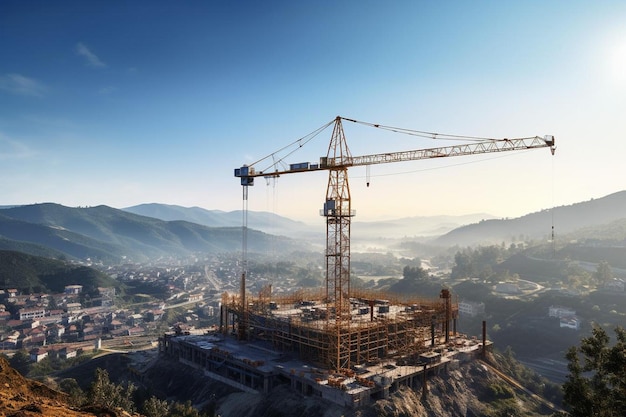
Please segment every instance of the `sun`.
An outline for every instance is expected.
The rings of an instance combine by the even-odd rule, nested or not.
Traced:
[[[608,50],[608,68],[611,79],[621,86],[626,86],[626,36]]]

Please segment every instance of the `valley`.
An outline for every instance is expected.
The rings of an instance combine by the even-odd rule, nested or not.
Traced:
[[[135,355],[131,366],[147,370],[157,360],[158,341],[164,334],[203,335],[218,330],[224,293],[238,293],[241,274],[241,255],[235,248],[240,235],[236,227],[219,232],[232,237],[206,240],[212,244],[203,249],[177,237],[178,249],[168,254],[153,252],[154,242],[128,245],[106,230],[117,222],[115,209],[79,210],[47,205],[19,214],[18,207],[9,209],[14,220],[35,222],[41,229],[87,233],[94,239],[94,228],[76,228],[73,215],[87,216],[105,240],[76,251],[87,240],[64,236],[77,244],[57,246],[54,239],[46,241],[33,234],[31,243],[3,240],[12,249],[0,251],[0,281],[4,288],[0,294],[0,341],[3,350],[24,374],[43,379],[52,372],[69,379],[79,375],[71,371],[99,359],[105,355]],[[468,335],[480,335],[483,320],[487,325],[487,336],[500,356],[536,373],[525,382],[535,393],[563,383],[567,376],[565,352],[598,325],[606,329],[626,324],[623,257],[616,254],[625,247],[626,236],[615,233],[615,227],[603,238],[603,225],[593,226],[581,220],[591,240],[577,230],[553,243],[536,236],[473,246],[440,246],[440,239],[424,236],[376,239],[363,235],[354,239],[373,242],[352,253],[351,280],[355,289],[438,298],[442,288],[450,289],[457,302],[470,306],[459,314],[456,331]],[[257,231],[251,235],[246,288],[253,296],[267,293],[279,300],[296,291],[313,291],[323,286],[323,256],[313,235],[297,243]],[[136,242],[149,242],[151,224],[158,230],[175,230],[164,220],[152,220],[120,214],[123,221],[139,222],[145,230],[131,239]],[[99,249],[90,257],[76,258],[76,254],[117,244],[118,259],[98,256]],[[559,405],[561,400],[557,390],[547,395]],[[124,371],[116,381],[134,377]],[[202,233],[214,233],[209,226],[202,226]],[[92,372],[82,373],[85,385],[89,379]],[[557,308],[567,312],[562,315],[551,314]],[[38,256],[43,253],[52,254],[52,259]],[[184,226],[189,231],[197,227],[189,224]],[[55,215],[43,214],[53,208]],[[29,320],[29,311],[38,316]],[[23,248],[32,254],[15,251]],[[104,212],[109,220],[100,220]]]

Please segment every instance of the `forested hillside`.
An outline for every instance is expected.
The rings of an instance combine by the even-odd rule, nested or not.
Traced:
[[[242,227],[227,227],[213,228],[185,221],[166,221],[134,214],[104,206],[84,208],[71,208],[51,203],[14,207],[0,210],[0,245],[5,249],[24,251],[31,254],[61,256],[76,259],[90,259],[110,263],[123,260],[144,261],[155,258],[185,256],[196,253],[216,253],[238,251],[242,247]],[[289,251],[306,247],[305,243],[283,237],[275,237],[249,228],[248,233],[248,247],[250,251],[262,251],[271,246],[280,251]]]
[[[78,284],[83,286],[83,292],[92,296],[97,295],[97,287],[121,287],[119,283],[107,275],[88,267],[69,264],[63,261],[29,255],[20,252],[0,250],[0,285],[4,288],[14,288],[23,293],[38,293],[43,292],[62,293],[66,285]]]
[[[458,228],[434,240],[433,243],[444,246],[458,245],[463,246],[481,244],[498,244],[502,242],[511,242],[551,238],[552,225],[557,235],[562,236],[587,228],[605,225],[617,220],[626,219],[626,191],[621,191],[604,197],[570,205],[546,209],[539,212],[512,219],[487,220]]]

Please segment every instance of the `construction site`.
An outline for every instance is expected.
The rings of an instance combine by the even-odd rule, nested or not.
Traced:
[[[300,359],[326,369],[348,369],[352,366],[378,362],[386,358],[396,358],[411,364],[417,362],[419,355],[442,344],[448,345],[451,335],[456,337],[456,322],[458,315],[458,303],[453,299],[449,290],[443,289],[440,299],[401,298],[397,295],[353,289],[343,316],[337,316],[335,304],[329,303],[323,292],[299,291],[291,295],[276,297],[261,294],[257,297],[248,297],[248,309],[242,313],[240,300],[238,295],[224,295],[221,329],[245,340],[258,340],[268,342],[275,350],[294,352]]]
[[[323,297],[323,292],[299,291],[287,296],[274,297],[267,291],[247,298],[248,309],[242,310],[239,294],[223,294],[219,331],[209,334],[195,335],[191,334],[167,335],[160,339],[160,353],[173,358],[186,365],[203,371],[206,376],[245,392],[268,393],[277,385],[284,384],[305,395],[325,399],[342,406],[356,408],[387,397],[403,385],[427,393],[427,377],[455,369],[462,362],[484,355],[491,345],[483,330],[483,339],[457,334],[458,303],[446,288],[438,299],[410,297],[402,298],[396,295],[353,290],[350,300],[350,318],[338,324],[333,308]]]
[[[487,340],[484,321],[482,337],[468,337],[457,333],[458,299],[448,288],[442,288],[438,298],[424,298],[411,294],[401,295],[353,288],[350,281],[350,224],[355,212],[352,207],[348,178],[348,167],[426,159],[541,148],[549,148],[554,155],[554,136],[513,139],[495,139],[468,137],[470,144],[353,157],[348,149],[341,121],[359,122],[339,117],[315,132],[315,136],[326,127],[335,124],[327,154],[314,163],[285,164],[275,153],[252,164],[234,170],[243,187],[242,268],[239,293],[226,293],[222,296],[219,331],[209,335],[167,335],[160,339],[159,352],[204,371],[206,375],[245,391],[266,393],[278,384],[287,383],[302,393],[327,399],[343,406],[358,407],[387,396],[401,385],[426,390],[426,375],[440,372],[485,353],[492,344]],[[320,214],[326,219],[325,286],[315,291],[298,290],[288,295],[274,294],[268,285],[255,295],[247,291],[247,211],[248,189],[257,177],[272,178],[321,170],[329,172],[326,196]],[[391,131],[440,138],[444,135],[388,127]],[[269,158],[270,166],[262,170],[257,167]],[[300,148],[304,141],[300,139],[293,144]],[[365,124],[380,129],[388,128],[381,125]]]

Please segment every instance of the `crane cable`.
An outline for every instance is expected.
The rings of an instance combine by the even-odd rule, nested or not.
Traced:
[[[270,243],[268,260],[269,259],[271,263],[276,257],[276,249],[278,232],[276,222],[276,203],[277,197],[276,186],[277,182],[276,178],[268,178],[266,180],[266,211],[272,214],[270,221],[269,231],[271,231],[270,236]],[[275,267],[273,277],[269,279],[271,286],[273,281],[277,279],[277,271]]]
[[[552,255],[553,259],[556,259],[556,250],[555,227],[554,221],[555,203],[555,167],[554,158],[552,158],[552,191],[551,218],[551,231]]]
[[[266,156],[248,165],[252,167],[270,158],[273,160],[268,167],[259,172],[267,172],[270,177],[272,168],[278,172],[277,165],[286,166],[285,160],[294,153],[312,140],[337,120],[334,119],[308,134],[299,138]],[[353,119],[339,116],[340,119],[354,123],[402,134],[430,139],[443,140],[488,141],[497,142],[510,139],[502,138],[495,138],[446,134],[415,130],[384,125],[360,121]],[[278,157],[278,154],[291,148],[289,152],[282,156]],[[534,137],[524,137],[522,138],[515,138],[523,140],[536,138]]]
[[[334,122],[334,120],[316,129],[310,133],[298,139],[276,151],[248,165],[253,166],[269,158],[272,158],[272,164],[266,169],[262,171],[266,171],[271,168],[276,166],[289,156],[305,145],[327,128]],[[297,145],[294,149],[278,159],[276,159],[277,154],[296,145]]]
[[[459,140],[482,141],[496,141],[507,140],[504,138],[495,138],[471,136],[457,135],[437,133],[401,128],[359,121],[352,119],[341,117],[344,120],[355,123],[390,131],[393,132],[432,139],[445,140]],[[519,139],[531,139],[534,137],[528,137],[526,138],[516,138]]]

